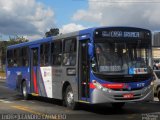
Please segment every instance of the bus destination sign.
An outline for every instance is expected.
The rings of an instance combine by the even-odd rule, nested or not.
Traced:
[[[117,37],[130,38],[139,38],[140,36],[140,32],[135,32],[121,31],[102,31],[102,37],[115,37],[119,38]],[[96,34],[97,34],[97,33],[96,32]]]

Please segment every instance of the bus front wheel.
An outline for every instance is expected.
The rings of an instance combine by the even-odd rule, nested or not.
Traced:
[[[24,100],[30,99],[29,98],[29,94],[27,92],[27,85],[25,80],[23,83],[22,81],[22,95]]]
[[[64,100],[65,104],[68,108],[73,110],[76,109],[77,109],[77,104],[74,100],[74,94],[72,89],[70,85],[68,86],[67,87],[65,93]]]
[[[160,88],[158,88],[157,93],[158,100],[160,101]]]

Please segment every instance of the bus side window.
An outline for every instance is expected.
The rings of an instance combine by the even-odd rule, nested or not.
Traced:
[[[7,51],[7,57],[8,67],[15,67],[28,66],[29,64],[28,54],[28,50],[27,47],[21,47],[23,48],[19,48],[10,50]]]
[[[76,50],[77,44],[76,43],[76,39],[66,39],[65,41],[64,39],[63,53],[64,51],[63,58],[63,65],[67,65],[74,66],[76,63]]]
[[[21,53],[22,66],[28,66],[29,65],[28,52],[28,48],[27,47],[23,47]]]
[[[43,66],[48,66],[49,64],[49,56],[50,51],[49,47],[50,49],[50,44],[48,43],[43,43],[40,47],[40,65]]]
[[[14,67],[18,67],[18,58],[19,60],[18,56],[19,58],[19,53],[18,49],[14,49],[14,54],[13,63],[14,61],[13,65]]]
[[[52,65],[58,66],[56,65],[61,65],[62,59],[61,61],[62,57],[62,40],[56,40],[52,42],[51,45],[51,57]]]
[[[7,53],[7,59],[8,67],[13,67],[13,50],[8,50]]]
[[[23,48],[19,48],[15,49],[14,53],[15,51],[14,56],[14,65],[15,67],[19,67],[23,66],[22,62],[23,64],[23,55],[22,54]]]

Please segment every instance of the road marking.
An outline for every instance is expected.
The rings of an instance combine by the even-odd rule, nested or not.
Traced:
[[[21,110],[34,114],[38,115],[43,117],[43,116],[47,119],[54,119],[55,120],[51,114],[51,116],[48,114],[39,112],[32,110],[27,107],[23,106],[11,106],[11,107]],[[48,116],[47,117],[47,115],[48,115]]]
[[[1,85],[0,87],[3,88],[8,89],[8,87],[4,85]]]
[[[0,102],[7,103],[13,103],[13,102],[5,100],[0,99]]]
[[[33,114],[37,114],[40,115],[43,114],[29,109],[28,107],[22,106],[11,106],[11,107],[25,111],[29,112]]]

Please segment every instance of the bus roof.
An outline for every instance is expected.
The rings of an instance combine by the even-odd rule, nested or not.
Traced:
[[[11,49],[20,47],[32,45],[40,43],[46,42],[57,39],[61,39],[74,36],[79,36],[88,34],[92,34],[96,29],[106,29],[104,28],[108,29],[117,28],[132,29],[138,29],[150,31],[147,29],[139,28],[135,27],[131,27],[119,26],[105,26],[103,27],[95,27],[82,30],[81,30],[74,32],[63,34],[58,35],[56,36],[44,38],[37,40],[26,42],[18,44],[8,46],[7,49]]]
[[[74,32],[63,34],[58,35],[56,36],[43,38],[38,40],[31,41],[18,44],[8,46],[7,49],[11,49],[20,47],[32,45],[40,43],[47,42],[52,40],[65,38],[68,37],[77,36],[91,33],[94,29],[95,28],[90,28],[86,29]]]
[[[51,40],[53,38],[51,37],[46,37],[48,38],[44,38],[37,40],[26,42],[13,45],[8,46],[7,49],[11,49],[25,46],[34,45],[34,44],[46,42]]]

